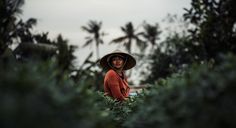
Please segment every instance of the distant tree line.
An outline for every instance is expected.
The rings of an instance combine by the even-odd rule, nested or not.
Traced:
[[[143,83],[153,83],[140,94],[124,102],[118,102],[100,93],[95,93],[95,90],[101,90],[103,71],[97,64],[99,60],[99,46],[104,43],[102,38],[104,34],[101,30],[102,23],[97,21],[90,21],[87,25],[81,28],[89,33],[84,47],[93,43],[97,46],[96,52],[98,60],[92,60],[93,52],[90,53],[80,67],[75,67],[73,61],[75,57],[73,53],[76,47],[68,44],[68,40],[59,35],[53,40],[48,37],[48,32],[36,34],[31,32],[37,20],[32,18],[24,22],[15,15],[20,12],[20,8],[24,1],[22,0],[2,0],[0,3],[0,25],[0,93],[0,128],[18,127],[20,128],[31,127],[62,128],[66,127],[101,128],[107,127],[112,128],[145,128],[143,127],[178,128],[188,127],[195,128],[220,128],[224,127],[231,128],[235,128],[236,125],[235,120],[236,115],[235,106],[236,61],[235,48],[235,1],[231,0],[192,0],[191,8],[186,10],[184,17],[186,23],[190,23],[191,27],[185,29],[184,32],[172,31],[163,41],[159,41],[159,36],[161,32],[158,25],[143,24],[143,31],[138,31],[130,21],[120,28],[124,34],[116,38],[109,43],[121,43],[132,54],[136,45],[140,50],[140,56],[143,62],[150,64],[147,70],[149,74],[143,71],[144,78]],[[147,44],[153,46],[148,55],[142,54],[145,52]],[[15,49],[10,47],[16,45]]]
[[[21,7],[24,3],[24,0],[5,0],[0,3],[1,5],[1,28],[0,49],[1,47],[0,58],[1,62],[7,64],[13,61],[17,62],[40,61],[47,61],[55,58],[59,70],[60,68],[59,78],[61,74],[67,73],[69,75],[73,73],[72,77],[76,82],[86,74],[97,79],[96,76],[100,75],[101,70],[93,70],[91,69],[98,66],[99,57],[99,45],[104,44],[103,37],[106,33],[101,32],[102,28],[102,22],[92,20],[88,22],[87,26],[82,26],[82,29],[90,34],[86,37],[86,41],[83,47],[90,45],[94,42],[96,47],[97,60],[93,60],[92,62],[91,58],[94,54],[91,52],[80,68],[76,68],[74,62],[75,58],[74,53],[77,47],[73,45],[69,45],[67,40],[60,35],[54,40],[50,39],[48,36],[48,32],[37,33],[33,33],[33,28],[37,23],[37,19],[31,18],[25,21],[16,16],[22,13]],[[149,42],[153,47],[157,44],[156,42],[159,38],[161,32],[158,24],[153,25],[146,23],[143,24],[143,31],[141,32],[136,29],[131,22],[129,22],[121,27],[121,31],[125,34],[120,37],[118,37],[111,41],[110,44],[114,43],[118,43],[123,44],[130,54],[135,47],[134,42],[142,52],[144,50]],[[87,67],[88,73],[85,72],[83,68]],[[12,49],[11,46],[16,46],[16,48]],[[94,74],[91,76],[89,75]]]
[[[190,9],[185,9],[186,13],[183,15],[185,22],[190,23],[191,27],[188,29],[188,33],[183,34],[179,33],[175,33],[175,34],[166,38],[161,44],[165,50],[163,50],[159,47],[157,48],[150,58],[152,60],[150,69],[151,73],[143,82],[148,82],[152,83],[160,78],[165,78],[171,75],[172,73],[181,71],[185,68],[194,63],[202,64],[203,63],[211,62],[212,64],[216,64],[221,62],[220,55],[222,54],[231,53],[236,54],[236,43],[235,45],[236,37],[236,26],[235,28],[236,21],[236,17],[235,12],[236,2],[232,0],[192,0]]]
[[[148,74],[144,71],[142,72],[143,82],[151,83],[160,78],[165,78],[175,72],[180,71],[193,63],[203,63],[207,61],[218,63],[218,54],[230,52],[235,53],[236,49],[235,43],[235,20],[234,7],[235,3],[231,0],[223,1],[210,1],[192,0],[190,9],[184,9],[187,11],[184,15],[185,22],[193,25],[188,29],[188,33],[173,32],[174,34],[167,36],[162,42],[158,41],[162,32],[158,24],[157,23],[153,25],[145,22],[142,25],[143,29],[136,28],[131,21],[120,27],[120,28],[123,33],[120,37],[117,37],[110,41],[109,44],[122,44],[129,53],[133,54],[134,49],[139,48],[141,53],[135,53],[139,56],[146,56],[138,59],[143,62],[149,63],[148,70],[151,72]],[[71,77],[75,80],[81,78],[83,73],[86,73],[80,68],[75,68],[74,61],[76,57],[73,54],[76,49],[76,46],[68,44],[68,40],[64,39],[60,34],[55,40],[51,40],[48,36],[49,32],[37,33],[39,34],[32,33],[33,26],[37,23],[37,19],[31,18],[24,22],[15,15],[22,13],[21,7],[25,2],[22,0],[5,0],[0,3],[1,14],[0,39],[0,58],[4,63],[10,60],[14,60],[23,61],[39,59],[42,60],[49,60],[56,57],[58,68],[61,70],[62,74],[66,72],[69,74],[73,72],[76,74]],[[99,46],[104,44],[103,38],[106,34],[102,30],[102,22],[100,21],[90,20],[87,25],[80,27],[89,34],[85,39],[86,39],[85,43],[83,47],[90,45],[94,42],[96,49],[97,60],[91,60],[91,57],[95,54],[91,53],[80,67],[87,68],[88,71],[92,73],[94,77],[99,75],[98,72],[101,72],[101,69],[97,70],[91,70],[95,67],[98,67],[99,55]],[[149,44],[152,48],[150,53],[146,55],[143,54]],[[17,45],[17,48],[13,50],[9,48],[13,45]]]

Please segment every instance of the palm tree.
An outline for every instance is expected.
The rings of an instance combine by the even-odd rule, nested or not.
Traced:
[[[86,40],[87,40],[85,44],[84,43],[83,47],[93,44],[91,43],[94,42],[96,43],[96,47],[97,59],[99,59],[99,44],[103,44],[104,43],[102,39],[101,40],[101,36],[104,36],[104,33],[100,33],[102,24],[102,22],[98,22],[96,21],[90,20],[88,24],[86,25],[88,26],[82,26],[82,30],[83,30],[89,33],[90,34],[92,35],[87,37],[86,36]]]
[[[160,39],[159,38],[160,33],[161,35],[161,31],[159,30],[159,26],[158,24],[152,25],[145,23],[144,22],[143,29],[144,27],[144,32],[141,33],[141,35],[148,41],[146,42],[150,42],[152,46],[152,51],[153,49],[156,44],[156,40]]]
[[[129,53],[131,53],[131,49],[132,41],[135,40],[137,44],[137,46],[141,47],[143,42],[140,38],[139,40],[139,35],[142,33],[136,33],[136,29],[134,29],[133,24],[130,22],[129,22],[123,27],[121,27],[121,29],[124,34],[123,36],[117,38],[112,40],[111,43],[125,43],[123,44]]]
[[[41,32],[43,33],[35,34],[34,36],[34,40],[35,38],[36,42],[40,43],[49,44],[55,44],[55,41],[52,41],[48,36],[49,32]]]
[[[65,39],[61,36],[63,35],[58,35],[56,44],[57,44],[58,49],[58,53],[57,57],[58,63],[59,68],[63,71],[61,72],[70,71],[75,68],[74,67],[73,62],[76,58],[73,54],[75,50],[77,47],[73,45],[68,45],[68,40]]]
[[[14,38],[19,38],[19,43],[25,43],[25,42],[29,43],[29,42],[33,43],[34,39],[34,36],[32,32],[31,31],[36,24],[37,24],[37,20],[35,18],[31,18],[29,19],[25,22],[22,21],[24,20],[20,20],[20,21],[16,23],[15,28],[15,29],[12,33],[11,37]]]
[[[17,17],[14,15],[19,14],[23,11],[20,9],[24,3],[24,0],[1,0],[0,5],[0,39],[0,55],[4,52],[7,47],[12,44],[14,36],[12,34],[16,28],[15,22],[16,22]]]

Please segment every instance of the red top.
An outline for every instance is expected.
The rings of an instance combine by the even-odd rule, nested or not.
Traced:
[[[122,78],[119,74],[114,71],[115,70],[110,69],[106,74],[104,80],[104,89],[105,95],[111,96],[112,97],[120,101],[124,100],[125,98],[129,96],[129,93],[130,89],[128,85],[127,80],[126,78]]]

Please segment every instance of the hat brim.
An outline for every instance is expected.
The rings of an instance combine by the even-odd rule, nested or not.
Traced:
[[[111,69],[110,65],[109,64],[108,59],[110,56],[119,55],[120,55],[126,58],[126,62],[123,68],[123,70],[128,70],[132,68],[136,65],[136,61],[134,57],[131,55],[127,53],[121,52],[114,52],[109,54],[108,54],[101,58],[100,63],[101,66],[106,69]]]

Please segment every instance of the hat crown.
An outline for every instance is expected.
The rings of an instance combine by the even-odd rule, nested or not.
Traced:
[[[111,53],[126,53],[127,55],[127,53],[117,49],[118,50],[116,50]]]

